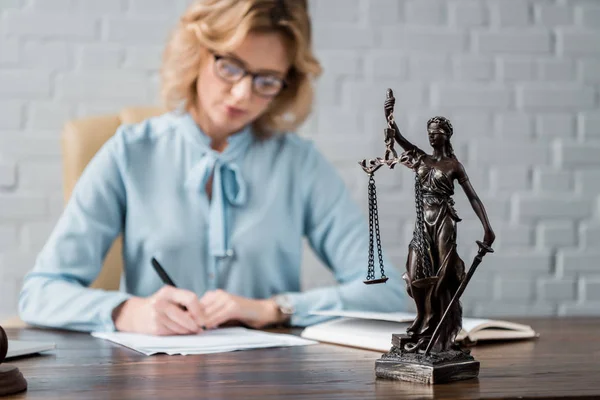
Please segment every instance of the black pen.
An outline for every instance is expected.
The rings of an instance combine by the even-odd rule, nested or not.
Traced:
[[[155,270],[163,282],[167,285],[168,285],[172,286],[176,288],[176,284],[172,281],[166,272],[162,267],[158,261],[153,257],[151,261],[152,264]]]
[[[157,260],[153,257],[151,260],[151,262],[155,270],[163,282],[164,283],[173,287],[177,288],[176,284],[175,284],[165,271]],[[187,311],[188,310],[186,306],[184,305],[180,305],[180,307],[183,311]],[[200,327],[204,330],[207,328],[203,325]]]

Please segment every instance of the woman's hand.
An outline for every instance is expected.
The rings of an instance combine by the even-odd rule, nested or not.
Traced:
[[[202,331],[205,324],[205,317],[198,298],[195,293],[187,290],[175,288],[171,286],[165,286],[148,298],[132,297],[114,309],[113,318],[116,328],[120,331],[140,333],[154,335],[174,335],[195,334]]]
[[[206,292],[199,302],[203,308],[206,317],[205,324],[208,329],[217,327],[227,322],[234,321],[238,321],[253,328],[261,328],[267,325],[278,322],[279,316],[279,308],[272,299],[257,300],[234,295],[219,289]]]

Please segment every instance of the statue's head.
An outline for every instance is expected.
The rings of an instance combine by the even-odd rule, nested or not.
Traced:
[[[450,120],[442,116],[436,116],[429,119],[427,123],[427,128],[430,145],[435,149],[446,147],[448,155],[453,155],[453,150],[450,142],[450,138],[453,134],[453,128]]]

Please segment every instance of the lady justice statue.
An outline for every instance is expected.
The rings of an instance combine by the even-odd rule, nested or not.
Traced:
[[[434,383],[478,376],[479,364],[474,358],[453,343],[462,326],[462,310],[459,298],[484,255],[493,251],[491,246],[495,238],[484,207],[472,186],[463,166],[456,157],[450,140],[453,134],[453,126],[447,118],[439,116],[431,118],[427,123],[427,134],[433,153],[428,154],[407,140],[400,131],[393,117],[395,98],[389,88],[384,105],[385,115],[388,125],[385,142],[387,146],[385,157],[359,162],[370,178],[370,193],[374,191],[374,172],[384,164],[391,168],[399,163],[415,171],[415,188],[416,220],[412,239],[409,245],[406,269],[403,278],[406,282],[407,291],[416,304],[416,318],[404,334],[393,334],[391,351],[376,362],[377,377]],[[453,199],[455,181],[461,186],[483,226],[484,234],[483,241],[477,241],[479,252],[467,274],[456,247],[457,223],[461,220],[456,212]],[[395,140],[405,151],[398,158],[393,148]],[[423,366],[431,367],[427,373],[423,373]]]

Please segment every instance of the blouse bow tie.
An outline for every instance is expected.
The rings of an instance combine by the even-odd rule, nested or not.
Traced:
[[[224,151],[220,153],[210,148],[209,139],[199,129],[190,116],[187,124],[192,123],[195,129],[186,129],[188,135],[193,134],[196,143],[201,146],[203,153],[198,162],[191,168],[185,183],[186,187],[192,190],[205,190],[209,179],[212,175],[212,192],[209,211],[209,253],[217,258],[233,255],[229,242],[230,206],[245,206],[247,199],[247,186],[237,161],[241,160],[248,148],[252,139],[251,131],[249,127],[235,134],[228,138],[228,145]]]

